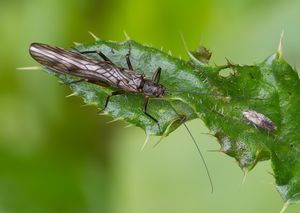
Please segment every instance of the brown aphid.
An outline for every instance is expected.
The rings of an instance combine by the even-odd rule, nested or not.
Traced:
[[[277,127],[271,119],[264,115],[253,110],[246,110],[248,111],[243,111],[242,113],[247,120],[254,124],[254,125],[259,127],[269,132],[274,131],[278,128]]]

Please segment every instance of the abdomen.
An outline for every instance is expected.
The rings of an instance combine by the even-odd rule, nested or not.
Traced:
[[[34,43],[30,45],[29,51],[31,56],[39,63],[49,68],[58,72],[79,77],[87,80],[93,83],[114,88],[118,88],[127,92],[139,92],[140,87],[143,82],[144,75],[128,70],[118,67],[106,62],[93,59],[87,57],[78,52],[67,50],[58,47],[54,47],[44,44]]]

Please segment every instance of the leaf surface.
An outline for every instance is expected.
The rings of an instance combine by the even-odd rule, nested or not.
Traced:
[[[144,114],[142,109],[144,98],[143,94],[128,94],[112,97],[104,113],[116,119],[120,119],[140,127],[149,135],[161,135],[166,136],[177,128],[184,122],[197,118],[202,119],[221,145],[221,151],[236,159],[240,167],[245,171],[251,170],[259,161],[271,159],[277,189],[284,200],[290,203],[298,201],[300,197],[300,144],[299,140],[300,116],[300,84],[298,75],[294,69],[282,59],[280,54],[276,53],[260,63],[253,65],[239,65],[229,63],[223,66],[210,66],[203,63],[195,52],[190,54],[191,58],[189,62],[173,57],[161,51],[138,43],[131,40],[119,43],[99,40],[93,43],[76,45],[76,49],[80,51],[95,50],[101,50],[116,66],[127,67],[125,57],[130,51],[130,59],[135,71],[143,73],[150,79],[157,68],[162,67],[160,83],[167,88],[168,94],[164,99],[151,99],[147,112],[159,121],[162,131],[158,127],[156,123]],[[75,94],[83,98],[87,104],[94,105],[99,109],[103,109],[107,95],[114,90],[85,82],[81,82],[69,85]],[[278,129],[274,131],[268,131],[256,125],[243,116],[243,112],[249,110],[255,111],[271,119]],[[78,78],[55,73],[46,67],[46,71],[57,76],[65,83],[72,82]],[[90,54],[88,56],[101,60],[97,54]],[[226,76],[222,75],[224,68],[229,72]]]

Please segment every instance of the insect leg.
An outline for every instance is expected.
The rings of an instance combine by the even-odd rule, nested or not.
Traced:
[[[129,50],[125,57],[126,57],[127,67],[128,65],[129,70],[133,70],[133,67],[130,60],[131,51],[131,47],[129,43]]]
[[[112,64],[114,63],[104,54],[100,51],[98,50],[90,50],[92,51],[87,51],[79,52],[82,54],[95,53],[99,55],[103,60]]]
[[[121,90],[119,91],[115,91],[108,95],[105,102],[104,108],[101,110],[100,111],[100,112],[105,110],[108,104],[111,97],[114,96],[121,95],[125,93],[126,92]]]
[[[154,73],[152,77],[152,79],[155,83],[159,83],[161,71],[161,69],[159,66],[156,71]]]
[[[127,65],[129,69],[129,70],[133,70],[133,67],[130,60],[130,53],[126,54],[126,59]]]
[[[151,115],[148,113],[147,112],[147,108],[149,103],[150,97],[146,96],[145,95],[143,110],[144,114],[146,115],[154,121],[155,121],[158,126],[158,127],[161,132],[161,128],[159,123],[157,119],[156,119]]]

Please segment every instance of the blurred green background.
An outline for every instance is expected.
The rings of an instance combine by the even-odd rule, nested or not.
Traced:
[[[225,57],[237,63],[249,64],[262,61],[276,50],[281,31],[285,31],[284,56],[292,66],[299,66],[300,46],[300,1],[284,0],[213,0],[209,1],[141,0],[85,0],[49,0],[45,1],[33,0],[0,0],[0,56],[1,60],[0,81],[0,212],[8,213],[89,212],[125,213],[171,212],[175,213],[188,212],[279,212],[283,203],[273,184],[270,162],[260,163],[248,176],[246,182],[242,185],[243,174],[233,159],[221,153],[206,151],[220,148],[215,139],[204,133],[209,132],[199,119],[188,123],[203,151],[210,168],[215,186],[215,194],[210,194],[209,182],[196,150],[184,128],[180,128],[168,137],[154,150],[150,144],[143,152],[138,151],[146,138],[144,132],[137,128],[123,128],[126,124],[119,122],[111,124],[106,124],[111,118],[97,115],[97,110],[92,107],[80,107],[84,104],[79,97],[65,98],[71,91],[65,86],[60,85],[55,78],[40,71],[16,71],[16,67],[37,65],[28,53],[28,47],[31,42],[42,42],[67,48],[71,47],[74,42],[91,42],[92,38],[87,31],[91,31],[103,39],[123,41],[123,29],[135,40],[159,48],[163,46],[165,51],[172,50],[173,55],[187,59],[179,33],[183,33],[190,48],[195,48],[199,41],[213,51],[212,63],[225,64]],[[300,206],[292,205],[286,212],[300,212]],[[155,142],[158,138],[152,138],[151,143]]]

